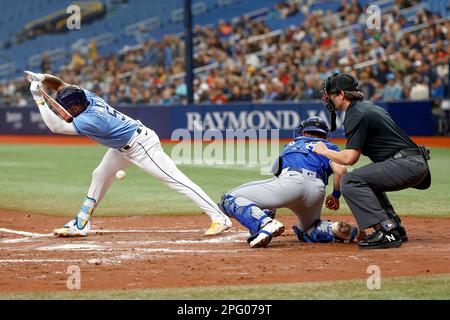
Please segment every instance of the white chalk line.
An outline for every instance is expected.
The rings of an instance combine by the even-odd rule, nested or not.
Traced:
[[[0,260],[0,264],[9,263],[80,263],[84,261],[85,260],[77,259],[2,259],[4,260]]]
[[[192,233],[201,232],[204,230],[198,229],[187,229],[183,230],[175,229],[169,229],[165,230],[161,229],[100,229],[96,230],[91,230],[91,234],[114,233]],[[5,233],[26,236],[22,238],[1,240],[0,243],[7,243],[5,244],[18,243],[31,242],[33,238],[54,237],[53,233],[44,234],[15,230],[4,228],[0,228],[0,233]]]
[[[8,259],[0,260],[0,264],[43,263],[77,263],[100,264],[117,264],[127,260],[133,260],[147,258],[151,258],[151,254],[159,253],[178,254],[215,254],[234,253],[247,250],[237,249],[221,249],[217,250],[205,249],[178,249],[161,247],[157,248],[116,248],[113,246],[118,244],[135,245],[150,245],[154,244],[165,245],[207,244],[241,242],[246,236],[245,232],[239,231],[236,233],[228,234],[226,236],[195,240],[168,240],[126,241],[109,242],[107,247],[100,241],[90,241],[82,243],[59,244],[55,245],[48,245],[31,249],[35,251],[92,251],[107,254],[112,254],[117,253],[117,256],[98,259]],[[0,232],[15,234],[26,236],[25,238],[2,240],[1,243],[16,243],[30,241],[37,238],[49,237],[53,237],[53,234],[43,234],[0,228]],[[164,232],[195,232],[204,231],[199,229],[189,230],[172,230],[150,229],[116,229],[109,229],[105,230],[92,230],[93,233],[99,232],[112,233],[141,233]],[[133,253],[128,252],[133,251]]]
[[[0,232],[14,234],[19,235],[36,238],[41,237],[47,237],[51,235],[53,235],[53,233],[45,234],[36,233],[21,231],[4,228],[0,228]]]
[[[66,251],[79,250],[98,251],[102,251],[106,248],[99,245],[87,244],[64,244],[62,245],[54,245],[46,246],[35,248],[35,250],[42,251]]]

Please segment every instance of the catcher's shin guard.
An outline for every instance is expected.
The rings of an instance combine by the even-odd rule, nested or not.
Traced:
[[[235,197],[228,194],[223,195],[220,203],[218,204],[222,211],[228,215],[229,217],[233,217],[237,220],[244,226],[248,229],[251,234],[257,233],[261,228],[264,225],[271,221],[271,218],[269,217],[261,210],[260,218],[254,217],[252,213],[252,208],[258,208],[255,204],[251,204],[243,206],[237,205],[235,201]]]

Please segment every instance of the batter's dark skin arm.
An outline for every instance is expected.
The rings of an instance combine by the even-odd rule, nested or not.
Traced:
[[[54,90],[58,91],[69,85],[59,78],[50,74],[44,74],[45,78],[45,79],[43,82],[44,85],[49,88]]]

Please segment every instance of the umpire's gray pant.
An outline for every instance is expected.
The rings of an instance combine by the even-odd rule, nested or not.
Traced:
[[[397,159],[390,158],[382,162],[375,163],[356,169],[351,172],[344,175],[341,180],[341,192],[351,210],[360,229],[364,229],[390,219],[395,212],[385,193],[391,191],[396,191],[416,186],[425,179],[428,173],[428,165],[421,155],[412,155]]]
[[[235,203],[240,206],[244,206],[252,204],[256,205],[260,209],[269,209],[288,208],[292,210],[299,219],[299,225],[304,230],[309,229],[312,225],[320,216],[325,194],[325,186],[322,180],[313,177],[309,177],[297,171],[288,171],[284,170],[278,177],[274,177],[270,179],[247,183],[229,191],[228,194],[232,195],[235,199]],[[259,209],[258,212],[252,211],[252,215],[257,219],[264,214]]]

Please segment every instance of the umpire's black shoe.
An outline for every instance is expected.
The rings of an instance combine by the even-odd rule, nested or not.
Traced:
[[[396,222],[398,227],[396,229],[403,243],[408,241],[408,237],[406,231],[406,230],[401,223],[401,220],[399,216],[395,214],[390,218],[392,219]]]
[[[406,242],[408,241],[408,237],[406,231],[406,229],[401,225],[399,225],[396,229],[402,242]]]
[[[402,246],[402,241],[398,232],[398,228],[390,230],[391,231],[386,231],[380,228],[380,229],[367,236],[363,240],[359,241],[358,245],[360,249],[375,249],[392,248],[396,248]]]

